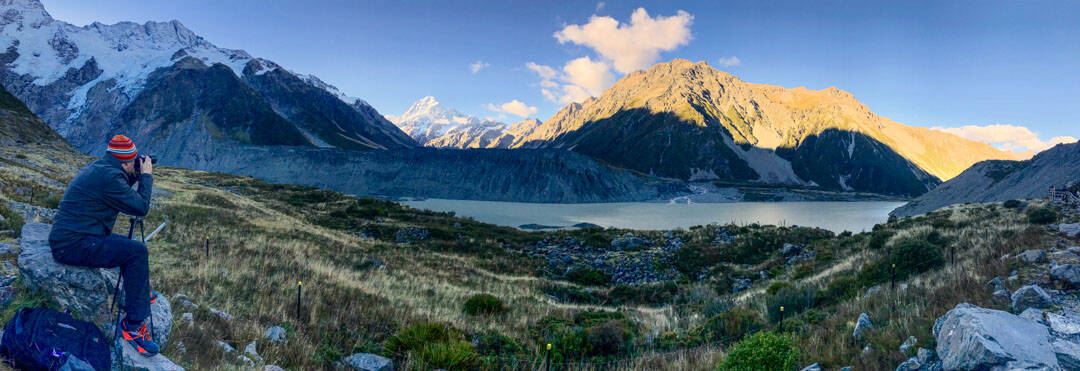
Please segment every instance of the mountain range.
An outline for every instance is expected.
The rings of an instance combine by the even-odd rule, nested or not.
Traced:
[[[985,161],[976,164],[949,181],[893,211],[891,215],[902,217],[918,215],[959,203],[977,203],[1000,202],[1012,199],[1046,198],[1050,186],[1061,188],[1077,184],[1080,180],[1080,143],[1060,144],[1039,153],[1029,160],[1021,161]]]
[[[0,42],[5,48],[0,57],[0,82],[75,146],[86,153],[101,147],[113,133],[124,132],[139,143],[144,143],[162,151],[182,150],[189,143],[218,142],[226,144],[283,145],[356,149],[403,149],[418,145],[362,100],[347,97],[331,85],[311,76],[288,71],[271,61],[253,57],[243,51],[216,47],[176,21],[137,23],[125,22],[109,25],[95,23],[80,27],[53,19],[38,0],[8,0],[0,3]]]
[[[715,69],[704,63],[678,59],[627,75],[599,96],[578,104],[570,104],[527,135],[517,138],[511,147],[563,148],[582,153],[608,164],[652,174],[686,180],[713,179],[721,181],[800,185],[839,191],[860,191],[914,195],[921,194],[958,174],[976,162],[989,159],[1016,159],[1018,155],[939,131],[903,125],[877,115],[845,91],[834,88],[815,91],[802,88],[787,89],[777,86],[747,83],[730,74]]]
[[[454,109],[445,107],[432,96],[427,96],[413,103],[407,111],[399,116],[388,116],[387,118],[423,146],[446,148],[509,148],[520,134],[540,125],[539,120],[529,119],[510,125],[490,119],[482,119],[462,113]]]
[[[921,195],[980,160],[1018,159],[1018,155],[942,132],[903,125],[876,115],[847,92],[834,88],[813,90],[748,83],[705,64],[678,59],[627,75],[597,97],[568,105],[544,122],[529,120],[511,124],[476,118],[443,106],[431,96],[419,100],[400,116],[385,117],[362,99],[350,97],[315,76],[298,73],[243,51],[216,47],[176,21],[77,26],[53,19],[38,0],[0,0],[0,44],[6,46],[0,57],[0,83],[65,139],[84,153],[97,154],[111,135],[124,132],[148,151],[195,169],[239,171],[268,178],[306,184],[317,180],[284,178],[285,170],[257,169],[264,163],[232,164],[251,157],[241,153],[265,146],[275,161],[321,159],[375,166],[371,161],[390,161],[386,168],[418,168],[420,186],[390,186],[400,174],[369,172],[370,178],[352,178],[354,167],[315,166],[310,176],[368,182],[369,186],[347,189],[406,192],[398,195],[433,197],[452,195],[469,198],[510,200],[534,190],[541,193],[524,199],[547,202],[586,200],[647,200],[675,189],[669,182],[705,181],[723,185],[776,185],[909,196]],[[558,172],[559,184],[582,184],[600,188],[581,189],[582,197],[542,189],[534,174],[541,169]],[[459,195],[445,176],[462,176],[489,184]],[[577,181],[579,177],[619,173],[604,181]],[[562,166],[537,166],[537,159],[557,160]],[[450,149],[491,150],[482,154],[459,154]],[[461,166],[455,174],[434,168],[443,166]],[[583,156],[536,154],[544,152],[574,152]],[[639,189],[626,195],[615,195],[613,189]],[[422,146],[451,148],[442,151],[416,150]],[[482,179],[488,175],[500,177],[498,181]],[[480,161],[472,165],[453,161]]]

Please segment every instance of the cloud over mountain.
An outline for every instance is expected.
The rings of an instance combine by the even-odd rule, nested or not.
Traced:
[[[991,144],[1003,149],[1019,152],[1039,152],[1059,144],[1076,142],[1077,138],[1069,136],[1058,136],[1045,141],[1039,139],[1039,134],[1024,126],[1003,124],[993,124],[984,126],[970,125],[954,128],[935,127],[931,129],[950,133],[968,139]]]

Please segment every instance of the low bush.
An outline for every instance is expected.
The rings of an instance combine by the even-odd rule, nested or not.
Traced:
[[[730,348],[719,370],[728,370],[751,371],[758,370],[766,371],[779,370],[796,370],[800,361],[800,354],[792,339],[786,335],[777,335],[771,332],[763,331],[755,334],[741,341]]]
[[[766,290],[767,295],[774,295],[781,290],[786,289],[792,289],[795,287],[792,283],[785,281],[779,281],[772,283]]]
[[[1052,223],[1057,220],[1058,216],[1056,212],[1048,208],[1039,208],[1030,210],[1027,214],[1028,220],[1031,224],[1043,225]]]
[[[489,294],[478,294],[469,298],[463,305],[463,309],[466,314],[473,315],[495,315],[503,313],[505,310],[504,302],[499,298]]]
[[[895,233],[894,231],[890,230],[883,229],[881,230],[877,230],[872,233],[867,245],[869,249],[875,250],[879,250],[883,248],[887,242]]]
[[[1003,207],[1007,208],[1008,209],[1017,209],[1023,206],[1023,202],[1013,199],[1012,200],[1008,200],[1003,203]]]
[[[422,369],[468,370],[476,370],[480,365],[480,359],[472,345],[470,343],[462,341],[451,341],[449,342],[431,343],[424,346],[417,354],[417,358]]]
[[[588,347],[585,353],[592,356],[597,356],[616,355],[626,353],[630,348],[632,334],[629,327],[625,321],[612,319],[585,329],[585,333],[588,343]]]
[[[570,271],[566,275],[567,280],[584,285],[597,286],[603,286],[608,284],[612,281],[610,275],[602,271],[586,267],[581,267]]]
[[[783,317],[790,317],[814,306],[816,300],[815,291],[810,289],[784,288],[766,298],[767,312],[770,321],[774,323],[780,322]]]
[[[762,328],[763,324],[757,311],[742,307],[735,307],[710,319],[703,324],[700,331],[703,338],[707,341],[728,344],[739,340],[749,334],[756,332]]]
[[[674,253],[673,260],[673,266],[681,273],[694,279],[706,268],[713,266],[720,263],[723,255],[715,246],[705,245],[688,245],[678,250]]]
[[[24,223],[24,218],[19,214],[5,205],[0,204],[0,231],[4,231],[8,230],[12,231],[11,235],[16,238],[20,237],[21,233],[21,229]]]
[[[419,322],[400,330],[387,340],[384,346],[386,353],[393,357],[402,358],[406,356],[409,352],[414,352],[423,349],[426,345],[436,343],[443,343],[460,340],[464,338],[463,333],[447,324],[435,322]]]
[[[922,273],[943,266],[945,261],[940,247],[926,239],[906,238],[899,241],[889,250],[889,254],[886,262],[891,270],[892,269],[896,279],[904,279],[914,274]]]

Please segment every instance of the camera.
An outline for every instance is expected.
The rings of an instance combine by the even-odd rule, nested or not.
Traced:
[[[134,163],[134,168],[136,172],[137,173],[141,173],[141,163],[145,157],[150,159],[152,164],[155,165],[157,164],[157,159],[152,155],[142,155],[137,158]]]

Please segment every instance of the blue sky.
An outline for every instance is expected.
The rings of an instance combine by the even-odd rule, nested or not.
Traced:
[[[399,114],[420,97],[432,95],[445,105],[481,117],[499,116],[508,123],[521,119],[515,112],[544,120],[574,97],[564,94],[566,85],[596,89],[623,75],[617,66],[633,59],[638,65],[654,53],[656,62],[679,58],[701,60],[750,82],[819,89],[834,86],[850,92],[877,113],[908,125],[951,128],[953,132],[1015,150],[1046,145],[1054,137],[1080,135],[1080,1],[646,1],[626,2],[568,1],[556,6],[544,1],[372,1],[196,0],[151,2],[136,0],[44,0],[46,8],[55,18],[77,24],[176,19],[218,46],[242,49],[298,72],[315,74],[351,95],[365,99],[384,114]],[[554,35],[568,28],[606,21],[591,16],[610,17],[622,27],[630,28],[631,16],[639,8],[647,10],[649,20],[686,30],[685,36],[670,28],[620,36],[564,34],[563,43]],[[557,76],[545,81],[529,63],[549,67]],[[639,37],[665,38],[670,40],[625,40]],[[482,68],[475,74],[470,65],[479,61]],[[576,60],[575,74],[565,71]]]

